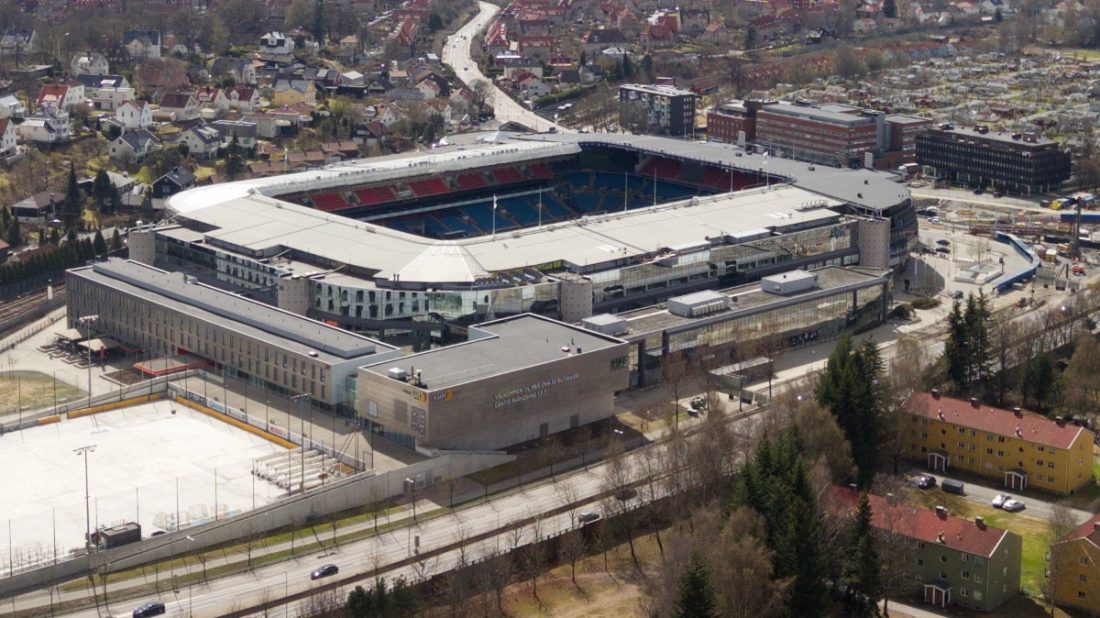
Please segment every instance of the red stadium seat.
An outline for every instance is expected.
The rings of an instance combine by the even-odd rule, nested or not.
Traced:
[[[350,206],[342,194],[336,193],[326,193],[311,196],[311,200],[313,204],[314,208],[327,212],[335,211],[345,209]]]
[[[399,198],[392,186],[378,186],[376,187],[368,187],[355,191],[355,195],[359,204],[364,206],[381,204],[389,202],[395,201]]]

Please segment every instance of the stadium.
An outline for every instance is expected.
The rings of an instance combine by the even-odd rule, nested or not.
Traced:
[[[573,323],[594,314],[633,310],[697,290],[740,285],[789,270],[853,265],[882,270],[901,267],[916,236],[916,222],[908,192],[897,176],[876,171],[832,168],[770,157],[729,145],[686,142],[667,138],[610,134],[556,134],[522,135],[495,133],[421,152],[344,162],[301,173],[200,187],[169,199],[170,223],[132,231],[129,242],[132,259],[173,271],[183,271],[207,283],[346,329],[384,337],[400,333],[427,333],[529,311]]]

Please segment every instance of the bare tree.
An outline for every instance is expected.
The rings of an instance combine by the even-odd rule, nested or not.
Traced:
[[[532,595],[540,607],[544,604],[538,594],[538,578],[544,567],[546,555],[541,529],[541,519],[537,517],[531,523],[532,541],[522,548],[520,559],[524,574],[531,584]]]
[[[513,557],[509,554],[497,554],[485,560],[484,576],[488,585],[494,591],[497,611],[500,615],[504,615],[503,600],[503,592],[511,581],[514,570]]]
[[[690,374],[690,361],[681,351],[675,351],[662,356],[660,362],[661,376],[665,386],[672,396],[672,410],[674,425],[678,426],[681,392]]]
[[[664,518],[666,501],[659,499],[660,478],[663,470],[662,452],[654,447],[642,450],[640,459],[638,463],[640,477],[643,482],[641,486],[641,491],[646,502],[645,515],[650,523],[650,528],[654,535],[661,557],[666,554],[661,535],[661,530]]]
[[[562,560],[569,563],[571,571],[571,580],[577,590],[583,592],[576,578],[576,563],[583,558],[587,550],[587,543],[582,530],[578,529],[567,532],[560,538],[559,547],[559,555]]]
[[[322,589],[315,592],[308,597],[299,611],[301,615],[308,616],[329,616],[336,615],[344,608],[346,595],[338,588],[326,589]]]
[[[1062,560],[1054,560],[1056,551],[1054,546],[1063,537],[1076,527],[1076,520],[1071,509],[1063,502],[1058,502],[1053,507],[1044,538],[1044,542],[1048,549],[1048,554],[1051,558],[1049,564],[1049,574],[1044,586],[1044,592],[1048,600],[1050,616],[1054,616],[1054,605],[1057,594],[1057,584],[1062,574]]]

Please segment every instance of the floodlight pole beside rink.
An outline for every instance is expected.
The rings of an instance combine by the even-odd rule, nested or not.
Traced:
[[[90,489],[89,480],[88,453],[95,451],[96,445],[92,444],[74,449],[74,453],[79,456],[83,455],[84,459],[85,485],[86,535],[85,546],[86,552],[89,557],[92,553],[90,531]]]

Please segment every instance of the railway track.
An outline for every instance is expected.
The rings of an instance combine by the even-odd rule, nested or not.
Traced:
[[[18,323],[20,317],[31,314],[43,303],[47,300],[47,289],[28,293],[10,301],[0,301],[0,324]],[[54,298],[64,297],[66,287],[62,283],[54,286]]]

